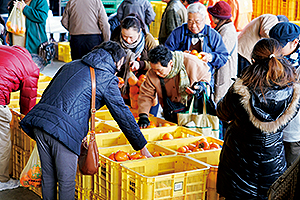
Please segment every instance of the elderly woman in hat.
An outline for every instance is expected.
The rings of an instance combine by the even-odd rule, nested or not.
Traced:
[[[211,83],[210,83],[213,88],[214,84],[214,72],[221,67],[227,62],[228,58],[228,52],[220,34],[209,26],[205,24],[205,21],[207,13],[206,7],[200,3],[194,3],[189,6],[187,10],[188,14],[188,22],[179,27],[172,31],[164,45],[172,51],[180,50],[181,51],[188,51],[197,50],[202,57],[202,60],[209,65],[211,74],[212,74]]]
[[[215,78],[215,88],[214,99],[216,103],[225,95],[227,91],[234,81],[231,79],[235,79],[237,75],[237,35],[236,30],[233,23],[230,19],[232,15],[231,12],[231,8],[229,4],[224,1],[219,1],[213,6],[208,7],[208,11],[211,16],[213,21],[216,25],[215,29],[222,37],[222,39],[229,53],[229,58],[225,65],[220,68],[216,70],[214,78]]]

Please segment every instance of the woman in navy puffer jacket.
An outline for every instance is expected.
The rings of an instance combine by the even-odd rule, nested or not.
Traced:
[[[77,158],[80,153],[80,147],[82,140],[87,134],[89,128],[89,124],[91,101],[91,78],[89,66],[95,69],[96,83],[96,108],[97,110],[106,104],[110,112],[120,127],[135,150],[141,150],[141,153],[147,156],[151,156],[145,146],[147,142],[141,132],[132,114],[129,109],[125,104],[118,88],[118,78],[114,75],[123,63],[125,54],[123,50],[117,43],[109,41],[104,43],[81,59],[64,65],[59,70],[44,92],[40,101],[26,116],[21,122],[21,126],[26,133],[31,137],[36,139],[42,166],[42,191],[44,199],[56,199],[56,185],[58,179],[60,190],[59,195],[61,199],[74,199],[75,189],[75,177],[77,166]]]
[[[224,121],[231,121],[225,135],[224,145],[220,156],[220,160],[217,178],[217,192],[228,200],[237,199],[253,200],[268,199],[267,192],[272,183],[286,170],[286,163],[284,154],[283,137],[282,129],[295,117],[299,110],[300,86],[296,81],[296,75],[293,68],[291,68],[289,63],[282,57],[280,44],[275,39],[261,39],[254,47],[252,54],[254,60],[254,64],[246,68],[242,74],[241,78],[236,81],[223,98],[219,102],[217,108],[217,114],[220,119]]]

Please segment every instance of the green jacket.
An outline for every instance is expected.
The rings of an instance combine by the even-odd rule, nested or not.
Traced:
[[[47,41],[46,28],[46,22],[48,15],[48,11],[49,9],[48,4],[46,0],[32,0],[29,6],[25,6],[23,10],[23,13],[26,17],[26,39],[25,48],[31,53],[36,53],[37,55],[38,47],[42,42],[43,42]]]

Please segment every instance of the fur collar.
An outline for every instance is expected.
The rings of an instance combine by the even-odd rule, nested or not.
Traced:
[[[278,118],[277,120],[270,122],[263,122],[256,118],[252,112],[251,106],[250,103],[250,93],[247,87],[242,84],[243,81],[241,79],[237,79],[233,86],[234,88],[234,92],[242,96],[241,101],[241,103],[245,109],[249,116],[249,120],[253,123],[254,126],[264,132],[270,133],[274,133],[281,127],[285,125],[293,118],[296,113],[297,108],[299,107],[300,91],[300,85],[296,82],[293,86],[294,89],[293,94],[293,98],[290,104],[283,114],[283,115]]]

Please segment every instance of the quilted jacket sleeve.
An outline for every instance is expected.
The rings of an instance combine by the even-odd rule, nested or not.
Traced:
[[[135,150],[139,150],[143,148],[147,143],[147,142],[140,130],[139,127],[128,106],[126,106],[122,97],[120,91],[118,87],[118,81],[116,77],[107,85],[107,88],[103,94],[104,94],[104,101],[113,117],[117,122],[119,126],[132,146]]]
[[[39,77],[39,70],[36,66],[32,66],[32,69],[34,69],[30,74],[24,77],[24,79],[21,84],[20,93],[20,112],[25,115],[36,105],[37,89],[37,85]]]

